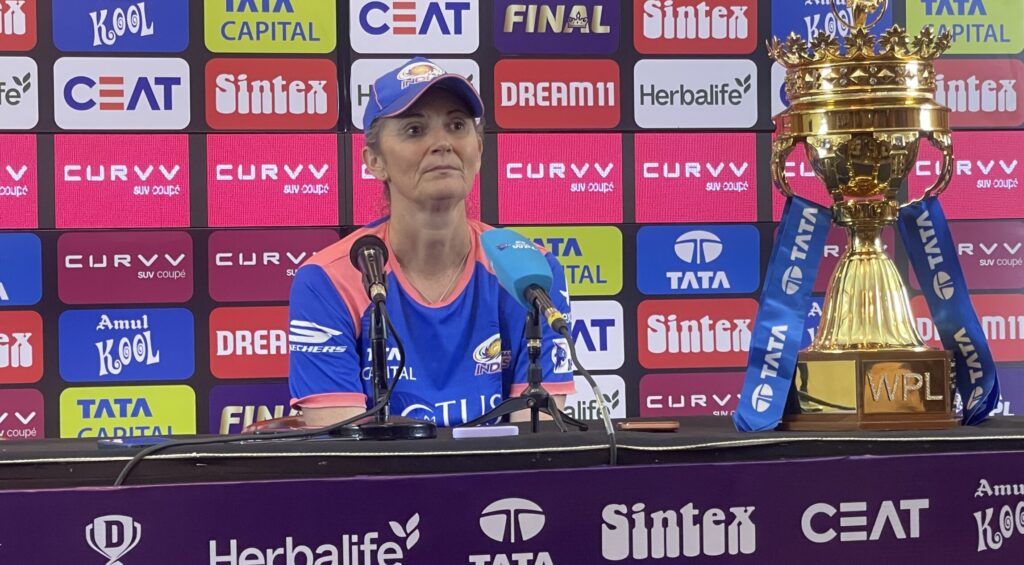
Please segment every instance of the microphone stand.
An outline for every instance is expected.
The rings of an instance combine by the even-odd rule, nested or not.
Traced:
[[[542,335],[540,313],[535,303],[527,312],[525,331],[529,361],[527,372],[528,381],[527,388],[518,396],[507,399],[483,415],[462,425],[466,427],[477,426],[523,409],[530,409],[531,431],[536,434],[539,430],[539,413],[548,414],[561,432],[568,432],[567,424],[584,431],[588,430],[588,425],[569,416],[560,410],[554,400],[542,385],[542,370],[538,360],[541,353],[541,339]]]

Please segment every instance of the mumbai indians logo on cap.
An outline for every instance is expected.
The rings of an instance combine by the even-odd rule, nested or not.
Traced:
[[[426,62],[416,62],[401,69],[398,73],[396,78],[401,82],[401,88],[404,89],[411,85],[423,82],[427,82],[435,78],[444,74],[443,70],[432,63]]]

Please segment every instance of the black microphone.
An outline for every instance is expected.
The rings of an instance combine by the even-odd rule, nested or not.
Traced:
[[[561,334],[564,330],[568,330],[568,324],[563,314],[554,305],[548,292],[543,288],[535,284],[526,288],[524,292],[524,296],[529,303],[536,306],[547,321],[550,327],[557,333]]]
[[[373,303],[381,303],[386,300],[387,290],[386,274],[384,268],[388,260],[388,252],[383,240],[376,236],[368,234],[357,239],[350,250],[350,258],[354,267],[362,273],[364,287]]]

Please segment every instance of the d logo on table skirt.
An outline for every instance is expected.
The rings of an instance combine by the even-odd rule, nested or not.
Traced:
[[[97,518],[90,524],[85,527],[86,539],[90,547],[108,559],[107,565],[122,565],[119,560],[136,546],[141,539],[141,525],[129,516],[119,515],[108,515]]]

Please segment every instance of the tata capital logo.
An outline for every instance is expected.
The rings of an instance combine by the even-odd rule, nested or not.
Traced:
[[[207,100],[207,122],[216,129],[331,129],[337,122],[339,101],[336,66],[332,61],[324,59],[232,59],[212,59],[206,66]]]
[[[752,60],[640,60],[634,68],[634,105],[636,122],[640,127],[651,128],[751,127],[757,122],[758,112],[756,99],[757,85],[757,69]]]
[[[107,515],[97,518],[85,527],[85,537],[90,547],[108,560],[108,565],[115,565],[120,563],[122,558],[138,545],[141,540],[142,532],[142,525],[129,516],[123,515]]]
[[[36,45],[36,0],[0,0],[0,51],[29,51]]]
[[[75,387],[65,389],[60,396],[60,429],[62,438],[77,437],[143,437],[179,434],[194,434],[196,418],[195,393],[190,387],[182,385],[149,386]]]
[[[38,119],[38,69],[34,60],[26,57],[0,57],[0,129],[30,129],[36,126]]]
[[[547,128],[560,127],[581,129],[602,128],[614,128],[620,121],[619,68],[615,61],[594,59],[590,60],[527,60],[504,59],[496,64],[494,82],[496,99],[495,118],[499,125],[505,128]]]
[[[189,4],[187,0],[93,0],[87,3],[76,0],[54,0],[53,15],[54,42],[60,50],[76,52],[181,52],[187,47],[189,39]]]
[[[204,3],[206,44],[210,51],[217,53],[328,53],[334,50],[336,45],[336,3],[317,0],[212,0]]]
[[[505,544],[519,544],[533,540],[542,532],[546,522],[546,517],[542,508],[531,500],[520,498],[507,498],[496,501],[484,508],[478,521],[482,532],[493,541]],[[512,554],[502,553],[469,555],[469,563],[476,565],[496,565],[513,563],[528,565],[553,565],[553,560],[548,552],[542,551],[538,553],[519,551]]]
[[[757,0],[703,0],[699,2],[688,0],[634,0],[634,45],[640,53],[665,54],[751,53],[755,48],[757,33]]]
[[[175,130],[187,127],[190,121],[190,89],[188,64],[182,59],[130,58],[61,58],[54,67],[56,122],[62,129],[138,129],[142,130],[159,129]]]
[[[356,0],[351,3],[350,10],[351,41],[354,50],[361,53],[404,53],[408,52],[429,53],[474,53],[479,45],[479,6],[477,1],[427,0]]]
[[[494,7],[494,34],[496,47],[503,53],[544,53],[561,54],[612,53],[618,48],[621,3],[617,1],[600,0],[587,3],[533,2],[519,2],[515,0],[499,0]]]
[[[916,0],[907,2],[907,23],[909,28],[916,29],[925,25],[934,25],[939,33],[951,32],[954,44],[948,53],[955,54],[1018,54],[1024,46],[1024,40],[1019,22],[1024,21],[1024,6],[1017,2],[1007,2],[996,0]]]

